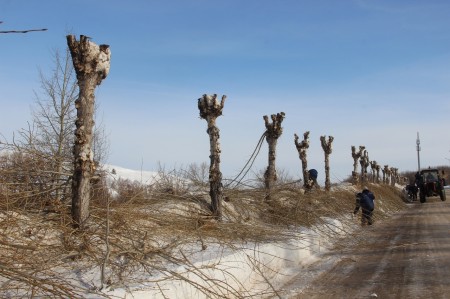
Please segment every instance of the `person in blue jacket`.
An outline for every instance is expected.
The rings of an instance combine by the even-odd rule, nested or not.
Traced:
[[[320,189],[320,187],[317,181],[318,175],[318,171],[315,169],[310,169],[308,172],[309,176],[309,180],[310,180],[309,184],[310,188],[316,187],[314,188],[319,189]]]
[[[366,187],[365,187],[362,192],[356,194],[356,206],[353,213],[356,215],[360,208],[361,208],[362,212],[361,221],[361,225],[365,225],[367,222],[368,226],[373,224],[373,219],[374,203],[375,197],[373,193]]]

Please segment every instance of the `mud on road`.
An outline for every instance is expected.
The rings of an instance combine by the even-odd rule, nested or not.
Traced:
[[[362,227],[355,239],[361,240],[354,245],[332,250],[317,264],[312,265],[300,273],[297,278],[292,280],[290,294],[285,298],[439,298],[450,298],[450,201],[443,202],[437,197],[428,199],[424,204],[417,202],[408,205],[407,209],[389,219],[370,227]],[[306,288],[295,290],[295,280],[300,281],[302,276],[308,273],[318,273],[316,278],[310,279]],[[324,272],[317,270],[327,268]],[[345,244],[349,244],[351,240],[347,240]]]

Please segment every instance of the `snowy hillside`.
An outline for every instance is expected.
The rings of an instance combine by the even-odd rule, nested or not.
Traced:
[[[107,165],[109,164],[103,166],[103,170],[107,171],[109,180],[118,180],[119,178],[126,179],[132,181],[136,181],[143,184],[150,184],[158,179],[158,173],[153,171],[133,170],[113,165]]]

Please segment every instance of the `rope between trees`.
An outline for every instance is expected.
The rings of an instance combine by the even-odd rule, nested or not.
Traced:
[[[259,153],[262,146],[264,140],[267,134],[266,130],[261,136],[251,156],[237,176],[228,183],[224,188],[228,188],[233,182],[237,182],[236,183],[235,187],[237,187],[241,182],[247,174],[251,168],[255,160]],[[237,181],[239,177],[240,177],[242,173],[244,173],[241,178]]]

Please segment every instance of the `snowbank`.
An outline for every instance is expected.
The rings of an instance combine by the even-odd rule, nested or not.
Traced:
[[[344,231],[340,221],[324,218],[324,222],[320,228],[303,229],[297,233],[298,237],[285,243],[255,244],[248,244],[232,249],[216,245],[208,247],[207,250],[199,252],[190,258],[192,266],[181,266],[174,270],[179,276],[173,274],[171,279],[156,282],[159,277],[151,277],[148,282],[133,288],[109,290],[105,291],[105,295],[123,298],[205,298],[217,297],[214,294],[220,294],[226,298],[239,298],[249,296],[273,296],[290,280],[308,265],[318,260],[323,253],[327,252],[331,244],[330,236],[337,236]]]

